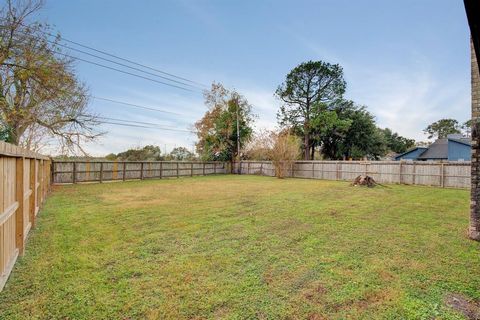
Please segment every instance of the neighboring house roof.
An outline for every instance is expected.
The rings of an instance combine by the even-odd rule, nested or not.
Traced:
[[[449,159],[448,145],[449,141],[451,141],[470,147],[471,145],[471,138],[462,136],[461,134],[451,134],[446,138],[438,139],[428,147],[415,147],[401,154],[396,155],[395,158],[397,160],[402,158],[418,150],[420,152],[416,159],[421,160],[438,160]]]
[[[461,137],[463,138],[449,138],[448,140],[463,144],[469,146],[471,146],[471,138],[465,137]]]
[[[438,139],[428,147],[428,149],[419,156],[418,159],[424,159],[422,160],[431,159],[448,159],[448,139]]]
[[[401,157],[406,155],[412,152],[418,150],[416,149],[421,149],[425,150],[428,148],[424,147],[415,147],[413,148],[412,148],[403,153],[395,155],[395,159],[401,158]]]

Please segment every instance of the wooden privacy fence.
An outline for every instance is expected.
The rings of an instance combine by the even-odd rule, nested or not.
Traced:
[[[303,178],[333,180],[343,180],[352,181],[359,175],[368,175],[373,177],[377,182],[384,183],[395,183],[460,188],[470,188],[470,162],[445,162],[405,161],[296,161],[290,171],[290,177]],[[241,164],[235,162],[234,169],[235,173],[263,175],[270,176],[275,176],[274,165],[268,161],[242,161]]]
[[[218,174],[230,173],[228,163],[222,162],[196,162],[176,161],[132,162],[104,161],[53,161],[52,168],[53,183],[59,183],[99,182],[120,180],[143,179],[157,179],[190,176]]]
[[[0,175],[2,181],[0,185],[0,291],[2,290],[12,270],[18,256],[24,254],[25,242],[30,230],[35,224],[35,220],[41,205],[45,199],[50,183],[50,171],[51,163],[49,158],[4,142],[0,142]]]

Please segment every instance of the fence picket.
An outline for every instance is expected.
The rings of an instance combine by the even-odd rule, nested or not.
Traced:
[[[44,177],[49,171],[50,159],[42,155],[30,151],[4,142],[0,142],[0,175],[2,179],[0,183],[0,291],[2,290],[11,272],[19,254],[23,254],[28,233],[34,225],[38,208],[43,201],[49,188],[49,179]],[[40,176],[45,182],[45,184],[40,183]],[[49,168],[44,171],[44,166]]]

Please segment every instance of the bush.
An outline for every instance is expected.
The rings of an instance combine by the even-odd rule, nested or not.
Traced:
[[[300,154],[300,148],[301,144],[298,137],[290,134],[289,131],[282,131],[278,132],[270,131],[262,131],[255,136],[245,148],[245,158],[252,160],[271,160],[275,168],[275,175],[279,178],[284,178],[292,168],[293,162],[299,158]]]
[[[298,159],[300,155],[300,142],[298,137],[290,134],[289,132],[281,132],[272,135],[273,137],[273,146],[270,152],[271,156],[271,160],[275,168],[275,176],[279,178],[284,178],[287,174],[292,168],[294,161]]]

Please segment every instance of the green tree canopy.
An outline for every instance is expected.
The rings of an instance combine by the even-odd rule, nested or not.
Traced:
[[[415,140],[413,139],[406,138],[394,132],[390,129],[388,128],[384,128],[386,129],[379,129],[385,137],[386,143],[388,150],[397,153],[402,153],[415,146]]]
[[[276,89],[276,95],[283,103],[277,115],[278,120],[281,126],[290,127],[297,133],[303,135],[303,139],[304,159],[309,160],[314,150],[315,146],[311,138],[312,132],[312,119],[315,111],[313,106],[323,104],[330,104],[341,98],[345,91],[346,85],[343,76],[343,70],[341,66],[337,64],[332,64],[321,61],[309,61],[299,65],[289,72],[284,82]]]
[[[193,160],[195,157],[195,155],[185,147],[177,147],[173,149],[168,156],[169,159],[173,160],[182,161],[189,160]]]
[[[338,111],[341,118],[350,120],[351,124],[346,132],[345,137],[338,146],[340,154],[338,155],[347,158],[359,159],[365,157],[373,159],[378,159],[386,153],[386,144],[383,136],[379,131],[375,123],[374,116],[363,106],[357,106],[352,102],[340,106]]]
[[[117,159],[123,161],[158,161],[163,160],[160,147],[152,145],[147,145],[142,148],[133,148],[117,154],[117,155],[112,154],[108,154],[109,160]]]
[[[461,133],[461,127],[458,121],[454,119],[441,119],[431,124],[424,129],[424,133],[428,135],[428,139],[436,138],[440,139],[442,138],[446,138],[448,134],[457,134]]]
[[[239,139],[241,147],[245,145],[251,137],[253,131],[252,127],[254,116],[251,110],[251,106],[245,98],[237,92],[228,90],[218,83],[213,83],[211,90],[204,92],[205,102],[208,110],[202,118],[195,123],[198,140],[196,144],[196,151],[203,160],[214,160],[231,161],[238,156],[237,147],[237,142]],[[239,133],[237,133],[237,118],[239,126]]]

